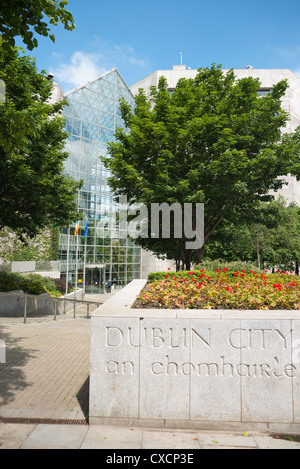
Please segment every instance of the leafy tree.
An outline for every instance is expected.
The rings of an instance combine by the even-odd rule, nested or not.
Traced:
[[[252,218],[246,223],[236,226],[234,224],[226,222],[216,230],[207,243],[206,257],[212,259],[222,258],[231,261],[239,259],[246,261],[256,262],[259,268],[263,269],[267,267],[274,269],[296,270],[298,274],[298,262],[300,258],[300,208],[294,203],[287,204],[283,197],[279,197],[278,199],[267,203],[263,201],[257,209],[253,211]]]
[[[73,31],[75,27],[74,20],[71,13],[64,8],[68,5],[68,0],[7,0],[0,3],[0,34],[5,42],[2,46],[8,50],[15,46],[15,37],[21,36],[25,45],[30,50],[38,46],[38,42],[35,36],[35,32],[39,35],[48,36],[54,42],[55,38],[48,24],[56,26],[60,21],[65,29]]]
[[[48,103],[52,92],[52,83],[45,78],[45,72],[38,72],[34,60],[21,54],[16,47],[10,53],[3,49],[0,42],[0,77],[6,84],[6,98],[5,103],[0,104],[0,229],[5,226],[11,229],[21,237],[25,235],[33,237],[44,227],[53,225],[62,226],[78,218],[76,198],[80,184],[64,174],[64,161],[68,158],[68,154],[64,151],[65,140],[68,134],[64,129],[64,118],[60,115],[64,105],[64,101],[53,104]]]
[[[289,117],[281,108],[281,99],[287,88],[286,80],[274,85],[272,90],[267,96],[259,97],[260,81],[251,77],[237,80],[232,69],[225,75],[219,66],[212,65],[211,68],[199,69],[195,79],[180,79],[172,96],[168,91],[166,78],[160,78],[158,87],[152,87],[149,99],[142,89],[135,98],[135,106],[133,110],[123,99],[120,108],[126,129],[117,129],[116,142],[109,145],[109,156],[101,158],[112,175],[109,182],[117,197],[124,194],[131,200],[144,203],[148,208],[152,202],[164,203],[204,203],[205,211],[204,246],[196,252],[185,249],[185,239],[137,239],[140,244],[160,255],[164,253],[174,259],[180,258],[188,269],[191,261],[201,262],[204,256],[204,248],[208,239],[223,220],[240,221],[248,217],[261,200],[271,200],[270,189],[276,191],[285,183],[279,176],[290,174],[299,175],[299,154],[300,130],[291,135],[282,135],[281,131]],[[193,230],[197,226],[194,217]]]

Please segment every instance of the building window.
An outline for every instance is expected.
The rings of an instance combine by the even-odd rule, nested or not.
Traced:
[[[260,88],[258,91],[258,95],[261,96],[265,96],[269,94],[272,90],[272,88]]]

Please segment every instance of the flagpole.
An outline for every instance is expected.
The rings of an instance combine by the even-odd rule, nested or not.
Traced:
[[[83,295],[85,295],[85,290],[86,274],[86,252],[87,242],[87,238],[85,235],[84,250],[84,260],[83,277]]]
[[[70,227],[68,227],[67,236],[67,259],[66,276],[66,289],[65,287],[66,293],[65,293],[67,296],[68,292],[68,285],[69,267],[69,257],[70,239]]]
[[[78,243],[79,233],[77,233],[76,240],[76,257],[75,270],[76,268],[75,275],[75,300],[77,295],[78,281]]]
[[[86,217],[85,227],[84,238],[84,259],[83,276],[83,295],[85,295],[86,274],[86,255],[87,243],[88,225],[88,221]]]

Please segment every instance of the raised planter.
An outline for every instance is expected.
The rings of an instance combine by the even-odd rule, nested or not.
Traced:
[[[91,350],[89,423],[96,424],[144,425],[159,427],[212,429],[276,431],[281,432],[300,432],[300,312],[296,310],[279,311],[265,310],[218,310],[142,309],[130,308],[147,280],[135,280],[92,313],[91,324]]]

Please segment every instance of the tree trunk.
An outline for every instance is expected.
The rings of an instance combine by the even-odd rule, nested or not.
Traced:
[[[186,270],[190,270],[191,269],[190,254],[190,250],[186,250],[185,263],[185,268]]]
[[[258,268],[260,271],[260,259],[259,244],[259,233],[257,230],[257,256]]]
[[[204,259],[205,250],[205,246],[203,243],[203,245],[199,250],[198,248],[197,255],[197,263],[201,264],[202,263]]]
[[[190,258],[191,254],[191,251],[186,249],[183,246],[181,249],[181,258],[183,266],[183,270],[190,270],[191,266]]]

